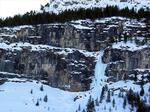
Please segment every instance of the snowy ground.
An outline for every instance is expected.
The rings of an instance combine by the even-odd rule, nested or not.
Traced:
[[[66,112],[70,112],[75,109],[72,108],[77,106],[73,103],[73,99],[76,95],[75,93],[71,93],[50,87],[45,85],[43,86],[44,90],[45,91],[40,91],[41,83],[36,83],[36,81],[32,81],[34,82],[19,83],[13,82],[8,82],[3,85],[0,86],[0,98],[2,102],[0,104],[0,111],[3,112],[49,112],[47,111],[53,112],[62,112],[62,110],[66,110]],[[48,102],[44,102],[43,99],[46,94],[48,97]],[[39,106],[36,106],[37,100],[39,100]],[[33,90],[33,92],[31,95],[30,91]]]
[[[129,41],[125,43],[126,42],[121,41],[121,42],[114,43],[112,46],[112,48],[116,49],[114,48],[119,49],[126,50],[133,51],[142,50],[140,49],[149,48],[150,46],[150,45],[138,45],[134,42],[131,42]]]

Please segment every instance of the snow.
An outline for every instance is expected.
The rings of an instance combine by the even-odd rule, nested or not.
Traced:
[[[114,43],[112,46],[112,48],[117,49],[127,50],[131,51],[135,51],[140,50],[145,48],[149,48],[149,45],[142,45],[140,46],[135,43],[136,42],[131,42],[129,41],[125,43],[126,42],[121,41],[121,42]]]
[[[33,26],[31,25],[20,25],[22,26],[9,27],[5,27],[1,28],[1,29],[9,31],[11,31],[11,30],[15,32],[20,30],[23,29],[29,28],[33,28]]]
[[[140,85],[135,85],[133,81],[128,80],[126,81],[119,81],[110,85],[109,87],[110,89],[117,88],[123,88],[129,90],[130,88],[134,91],[136,91],[134,92],[140,91]]]
[[[23,42],[7,44],[1,41],[0,45],[0,49],[4,49],[10,51],[20,50],[27,49],[31,51],[37,51],[56,50],[55,54],[56,53],[61,55],[66,55],[73,52],[77,50],[82,53],[87,57],[95,57],[96,59],[95,73],[92,79],[90,90],[83,92],[71,92],[65,91],[48,86],[41,83],[42,81],[38,83],[35,81],[28,81],[27,79],[9,78],[7,82],[0,86],[0,99],[5,102],[0,104],[0,111],[5,112],[42,112],[63,112],[61,111],[70,112],[75,112],[78,108],[80,104],[81,110],[85,109],[90,95],[95,101],[98,97],[98,101],[99,100],[102,89],[103,86],[107,85],[112,92],[114,89],[114,96],[111,96],[111,100],[115,98],[115,107],[112,107],[112,101],[109,103],[106,102],[107,93],[105,93],[105,97],[103,101],[100,105],[95,107],[97,112],[109,112],[110,108],[112,109],[112,112],[129,112],[131,107],[130,105],[127,105],[125,109],[123,109],[123,98],[118,98],[119,91],[122,90],[128,91],[131,87],[135,92],[140,92],[141,89],[139,85],[135,84],[135,82],[130,80],[124,81],[122,80],[117,82],[113,82],[108,83],[107,80],[108,77],[105,76],[105,72],[107,64],[102,63],[102,57],[104,51],[94,52],[89,52],[85,50],[81,50],[73,48],[64,48],[38,44],[34,45],[26,42],[24,44]],[[117,49],[125,50],[134,51],[140,50],[145,48],[149,48],[149,45],[143,45],[139,46],[134,42],[127,41],[126,43],[122,42],[113,43],[112,48]],[[125,20],[124,27],[144,27],[145,24],[136,20],[131,20],[126,18],[120,17],[111,17],[109,18],[103,18],[99,20],[95,20],[94,23],[106,23],[114,19]],[[91,30],[93,27],[90,26],[91,22],[90,20],[78,20],[71,23],[74,27],[78,29],[82,29]],[[2,29],[11,30],[15,32],[23,28],[32,28],[32,26],[28,26],[19,26],[11,28],[6,27]],[[0,72],[1,75],[11,75],[15,77],[20,77],[20,75],[18,74],[4,72]],[[144,85],[144,90],[147,91],[150,86],[150,82]],[[43,102],[43,99],[46,94],[48,97],[48,103]],[[79,62],[73,61],[76,63],[70,63],[76,66],[82,66],[82,64],[76,64]],[[44,86],[44,90],[42,93],[39,88],[42,84]],[[40,106],[35,105],[38,99]],[[145,71],[145,69],[136,69],[140,71]],[[71,72],[73,73],[80,74],[80,72]],[[30,93],[31,89],[33,90],[33,94]],[[146,97],[147,99],[146,93],[142,98]],[[69,88],[69,84],[65,86]],[[76,102],[73,98],[77,98]],[[113,25],[108,26],[113,28]],[[54,23],[49,25],[55,25]],[[10,34],[5,36],[11,36]],[[86,26],[87,23],[89,27]],[[40,98],[42,99],[40,102]],[[56,27],[58,26],[53,26]],[[33,37],[35,36],[30,36]],[[36,37],[39,38],[41,37]]]
[[[7,44],[3,42],[1,42],[0,45],[0,49],[2,49],[10,51],[16,51],[14,50],[20,51],[24,49],[27,49],[31,51],[42,51],[51,50],[55,50],[56,48],[56,52],[54,52],[61,55],[66,55],[73,52],[77,50],[83,54],[87,57],[97,57],[99,53],[100,52],[89,52],[85,50],[81,50],[73,48],[66,48],[56,47],[48,45],[37,44],[37,45],[32,44],[25,42],[26,43],[21,42],[15,43]],[[58,50],[60,51],[57,51]]]
[[[131,107],[130,105],[127,105],[125,109],[123,109],[123,98],[118,98],[119,91],[122,90],[128,91],[131,87],[135,92],[140,92],[141,89],[140,86],[129,80],[125,81],[122,80],[117,82],[109,83],[107,81],[108,77],[105,76],[105,72],[107,65],[102,62],[103,51],[95,52],[89,52],[85,50],[81,50],[73,48],[64,48],[47,45],[38,44],[36,45],[25,42],[25,43],[21,42],[8,44],[1,41],[0,45],[0,49],[11,51],[27,49],[31,51],[42,51],[51,50],[60,55],[67,55],[77,50],[85,56],[88,57],[95,57],[96,64],[95,69],[95,73],[92,79],[90,90],[83,92],[70,92],[58,89],[45,85],[40,82],[28,80],[23,78],[19,79],[16,77],[20,77],[22,75],[17,74],[4,72],[0,72],[1,75],[12,75],[17,78],[9,78],[7,82],[0,86],[0,99],[5,102],[0,104],[0,111],[5,112],[63,112],[61,111],[69,112],[75,112],[78,108],[80,104],[81,112],[85,109],[90,96],[95,100],[97,99],[99,100],[102,89],[106,84],[111,91],[115,90],[114,91],[115,96],[111,96],[111,103],[106,102],[107,92],[105,93],[105,97],[103,101],[100,105],[95,107],[96,112],[109,112],[111,107],[112,112],[129,112]],[[111,17],[109,18],[103,18],[99,20],[95,20],[94,22],[90,20],[83,20],[71,21],[71,25],[77,29],[84,30],[93,29],[91,24],[98,23],[107,23],[108,21],[113,22],[112,19],[118,19],[124,21],[124,27],[144,27],[145,24],[136,20],[131,20],[127,18],[119,17]],[[139,46],[134,42],[127,41],[129,42],[121,42],[113,43],[112,48],[117,49],[125,50],[134,51],[140,50],[145,48],[149,48],[149,45],[143,45]],[[19,26],[11,28],[7,27],[3,28],[4,30],[13,31],[13,33],[24,28],[33,28],[33,26],[29,26],[25,25],[26,26]],[[147,91],[150,86],[150,84],[148,83],[144,85],[144,90]],[[46,94],[48,97],[48,102],[46,103],[42,100]],[[78,64],[78,61],[73,61],[76,63],[71,63],[72,65],[77,66],[82,66],[82,64]],[[45,87],[43,92],[39,89],[42,84]],[[112,107],[112,99],[115,99],[115,107]],[[38,99],[40,106],[35,105]],[[80,74],[80,72],[75,72],[71,72],[75,74]],[[145,71],[145,69],[137,69],[140,71]],[[114,22],[108,27],[113,27]],[[6,36],[13,36],[15,35],[8,34]],[[31,89],[33,90],[33,94],[30,93]],[[30,38],[34,38],[36,36],[30,36]],[[146,97],[147,99],[146,93],[142,98]],[[69,84],[65,86],[69,88]],[[47,24],[50,25],[56,25],[54,24]],[[77,97],[76,101],[73,100]],[[36,38],[40,38],[38,35]],[[142,38],[137,38],[142,40]],[[53,27],[57,27],[57,25]],[[40,98],[42,99],[40,102]],[[5,34],[0,34],[3,35]]]
[[[17,38],[17,36],[13,34],[14,35],[11,35],[2,33],[1,32],[0,37],[9,37],[13,38],[13,37]]]
[[[61,111],[70,112],[75,112],[78,108],[79,104],[81,108],[82,109],[86,108],[86,106],[90,93],[89,91],[83,92],[71,92],[65,91],[48,86],[36,81],[26,81],[26,83],[24,79],[20,79],[22,80],[15,78],[8,80],[11,82],[7,82],[0,86],[0,98],[3,102],[4,103],[0,103],[1,108],[0,111],[7,112],[44,112],[63,112]],[[43,99],[46,94],[48,97],[48,102],[44,102]],[[44,91],[40,91],[41,84],[42,86],[43,84]],[[36,102],[39,101],[39,106],[36,106]],[[74,100],[74,99],[76,97],[80,98],[75,101]],[[33,93],[31,95],[31,91],[32,89]]]
[[[141,28],[142,26],[142,28],[146,27],[146,24],[142,22],[138,22],[136,19],[132,19],[134,20],[127,21],[123,24],[127,27],[134,27]]]
[[[41,91],[40,90],[41,83],[36,83],[34,80],[33,82],[19,83],[12,82],[8,82],[3,85],[0,86],[0,90],[1,90],[0,94],[0,98],[3,102],[4,103],[0,103],[1,108],[0,110],[4,112],[10,112],[8,111],[15,112],[49,112],[47,111],[52,112],[50,111],[57,112],[62,112],[62,110],[66,110],[64,111],[69,112],[73,111],[75,106],[74,105],[73,99],[76,94],[75,93],[71,93],[50,87],[45,85],[43,86],[44,90],[43,92]],[[48,101],[47,103],[43,102],[43,99],[46,94],[48,97]],[[39,99],[42,98],[42,101],[39,101],[39,106],[35,106],[37,99]],[[33,94],[30,93],[31,89],[33,90]]]
[[[146,9],[148,6],[150,9],[150,1],[148,0],[141,0],[137,1],[137,0],[135,1],[127,0],[127,2],[122,2],[119,0],[56,0],[52,1],[52,0],[50,2],[50,6],[48,7],[44,7],[45,11],[50,12],[56,13],[57,14],[62,12],[66,10],[76,10],[82,8],[86,9],[91,8],[96,8],[101,7],[103,8],[107,6],[117,6],[121,9],[126,8],[124,7],[128,7],[130,9],[135,8],[133,9],[138,10],[142,8]]]
[[[22,77],[18,74],[6,72],[0,72],[0,75],[9,75],[13,76]]]
[[[143,72],[145,71],[149,71],[150,73],[150,69],[135,69],[135,70]]]
[[[77,25],[73,24],[71,25],[77,29],[83,29],[88,30],[92,30],[93,28],[85,26],[79,24]]]

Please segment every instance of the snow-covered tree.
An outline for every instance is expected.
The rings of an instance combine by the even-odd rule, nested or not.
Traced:
[[[106,102],[111,102],[110,89],[107,94],[107,97]]]
[[[45,95],[43,100],[45,101],[43,102],[47,102],[48,101],[48,97],[49,96]]]
[[[43,86],[44,85],[41,85],[40,90],[40,91],[44,91]]]

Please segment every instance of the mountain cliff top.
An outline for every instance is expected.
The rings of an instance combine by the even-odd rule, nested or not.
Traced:
[[[108,6],[116,6],[120,9],[122,9],[128,7],[130,9],[135,8],[133,9],[138,10],[142,8],[146,10],[149,10],[150,6],[150,0],[49,0],[51,1],[42,8],[44,11],[58,14],[66,10],[77,10],[81,8],[85,9],[94,8],[104,8]]]

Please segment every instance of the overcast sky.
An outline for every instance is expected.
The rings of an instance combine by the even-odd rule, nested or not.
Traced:
[[[10,16],[12,16],[16,14],[23,14],[28,11],[33,10],[39,10],[40,8],[40,4],[45,4],[50,0],[0,0],[0,17],[4,18]]]

